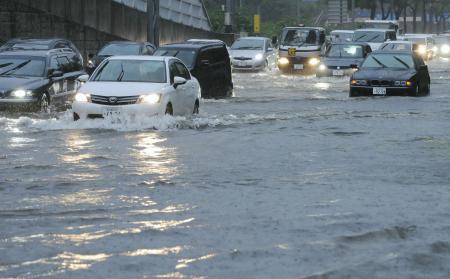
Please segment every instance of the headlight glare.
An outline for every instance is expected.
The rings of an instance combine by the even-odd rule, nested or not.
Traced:
[[[450,46],[448,45],[443,45],[441,48],[441,52],[445,54],[446,54],[450,53]]]
[[[323,64],[322,63],[319,67],[320,72],[321,71],[323,71],[327,70],[327,66]]]
[[[24,90],[20,89],[18,90],[16,90],[11,93],[12,98],[13,97],[20,98],[31,97],[32,95],[32,91],[28,90]]]
[[[312,58],[309,60],[309,64],[313,66],[315,66],[319,64],[320,62],[321,61],[317,58]]]
[[[89,102],[91,101],[90,94],[81,93],[77,93],[75,96],[75,101],[80,102]]]
[[[279,57],[278,63],[281,65],[287,65],[291,62],[288,61],[290,60],[285,57],[281,57],[280,59]]]
[[[159,94],[153,93],[151,94],[145,95],[141,95],[138,101],[138,103],[145,104],[155,104],[159,103],[161,99],[161,95]]]
[[[351,80],[351,85],[365,86],[369,84],[368,83],[366,80],[353,80],[355,79]]]
[[[419,45],[417,51],[419,54],[423,55],[427,53],[427,47],[424,45]]]
[[[264,57],[263,54],[259,54],[261,53],[255,55],[255,60],[259,60],[257,61],[262,60],[263,60]]]

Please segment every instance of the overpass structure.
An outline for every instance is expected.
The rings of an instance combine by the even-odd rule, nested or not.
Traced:
[[[20,37],[47,38],[58,37],[70,39],[78,46],[85,56],[96,51],[109,41],[116,40],[147,41],[147,0],[0,0],[0,40],[5,41],[11,38]],[[191,38],[220,39],[228,43],[232,43],[233,35],[212,32],[211,24],[202,0],[165,0],[160,2],[160,40],[161,44],[176,42]]]

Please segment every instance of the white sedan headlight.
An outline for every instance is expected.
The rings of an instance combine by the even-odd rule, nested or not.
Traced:
[[[323,64],[322,63],[319,67],[320,72],[321,71],[323,71],[327,70],[327,66]]]
[[[90,94],[82,93],[77,93],[75,96],[75,101],[80,102],[89,102],[91,101],[91,97]]]
[[[263,54],[259,53],[260,54],[256,54],[255,59],[256,60],[258,61],[263,60],[264,57]]]
[[[444,54],[446,54],[450,53],[450,46],[448,45],[443,45],[441,48],[441,52]]]
[[[21,90],[16,90],[11,93],[11,95],[12,97],[21,98],[31,97],[32,95],[32,91],[28,90],[24,90],[20,89]]]
[[[151,94],[145,95],[141,95],[139,98],[138,103],[143,104],[155,104],[159,103],[161,99],[161,95],[159,94],[153,93]]]
[[[427,49],[426,45],[419,45],[417,51],[419,54],[424,55],[427,53]]]

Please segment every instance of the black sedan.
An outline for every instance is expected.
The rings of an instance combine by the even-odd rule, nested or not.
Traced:
[[[107,58],[112,56],[127,55],[153,55],[156,49],[155,45],[145,42],[140,42],[118,41],[113,41],[104,46],[98,53],[97,55],[89,54],[89,60],[87,66],[86,72],[91,75],[100,63]]]
[[[68,49],[56,49],[58,50],[36,51],[12,51],[0,53],[0,110],[17,111],[37,111],[48,112],[50,104],[56,108],[64,108],[66,104],[72,100],[75,93],[79,86],[78,78],[85,74],[83,70],[83,66],[76,53]]]
[[[425,96],[430,94],[430,77],[428,69],[423,60],[418,54],[403,52],[374,52],[366,58],[359,70],[352,75],[350,83],[350,97],[369,96]]]
[[[317,77],[323,77],[351,75],[354,71],[351,66],[354,65],[360,65],[364,60],[368,54],[372,52],[371,48],[368,44],[364,43],[335,43],[330,45],[325,54],[322,58],[316,74]]]

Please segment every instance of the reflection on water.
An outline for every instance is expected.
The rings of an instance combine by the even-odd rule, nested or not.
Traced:
[[[141,256],[151,256],[149,255],[158,256],[165,256],[171,254],[178,254],[182,251],[186,249],[187,249],[187,247],[177,246],[173,247],[166,247],[158,249],[139,249],[134,251],[130,251],[123,254],[123,255],[132,257]]]
[[[178,264],[176,265],[176,269],[181,269],[189,267],[189,265],[196,262],[208,260],[213,258],[217,255],[215,254],[209,254],[201,257],[188,259],[182,259],[178,260]]]

